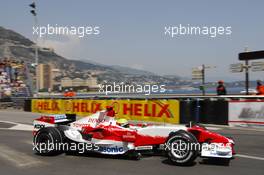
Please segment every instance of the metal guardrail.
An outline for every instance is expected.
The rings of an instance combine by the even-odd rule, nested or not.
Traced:
[[[5,109],[9,108],[18,109],[22,109],[24,108],[25,100],[29,98],[26,97],[10,97],[6,98],[1,98],[0,101],[0,109]]]
[[[152,94],[148,95],[140,94],[128,93],[116,94],[112,94],[106,95],[103,93],[88,93],[90,94],[81,95],[77,94],[77,96],[71,97],[64,97],[64,96],[60,94],[48,95],[46,94],[42,96],[31,98],[34,99],[81,99],[85,99],[89,98],[94,99],[174,99],[185,100],[198,99],[205,100],[203,99],[215,100],[222,99],[226,100],[253,99],[257,99],[264,100],[264,94],[263,96],[259,95],[224,95],[220,96],[214,95],[207,95],[187,94]]]
[[[25,100],[38,99],[96,99],[100,100],[111,99],[115,100],[122,99],[122,100],[127,99],[141,100],[162,99],[176,99],[182,101],[201,101],[205,100],[214,101],[222,100],[226,101],[235,100],[258,100],[262,101],[264,100],[264,96],[258,95],[222,95],[224,96],[208,95],[204,96],[200,95],[190,95],[182,94],[184,95],[174,94],[157,94],[151,95],[137,94],[110,94],[112,95],[98,94],[94,93],[94,94],[85,95],[72,97],[65,97],[61,95],[55,95],[36,97],[12,97],[8,99],[0,99],[0,109],[12,108],[19,109],[20,109],[24,108],[25,104]]]
[[[0,109],[6,109],[10,107],[13,107],[14,106],[13,102],[0,102]]]

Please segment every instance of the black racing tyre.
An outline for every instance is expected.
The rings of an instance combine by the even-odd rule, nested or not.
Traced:
[[[188,165],[192,163],[196,159],[199,154],[200,145],[199,144],[196,138],[193,134],[183,130],[178,130],[180,131],[172,132],[170,133],[168,138],[165,144],[165,150],[169,160],[174,164],[177,165]]]
[[[59,131],[62,138],[62,142],[64,143],[68,143],[71,141],[65,136],[64,131],[68,130],[70,127],[66,125],[60,125],[56,127]]]
[[[37,154],[44,156],[49,156],[56,155],[62,153],[62,150],[60,150],[60,144],[63,143],[64,138],[64,134],[58,128],[52,127],[46,127],[39,130],[34,137],[33,141],[34,145],[34,152],[35,150]]]

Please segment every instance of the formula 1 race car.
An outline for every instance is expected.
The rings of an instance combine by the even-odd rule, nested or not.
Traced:
[[[160,152],[167,156],[170,161],[174,164],[181,165],[191,164],[198,156],[207,158],[211,158],[228,161],[234,156],[234,141],[231,139],[210,131],[203,126],[195,125],[191,126],[175,125],[153,125],[141,123],[134,124],[128,123],[126,119],[115,119],[113,109],[108,109],[96,113],[90,116],[76,120],[76,115],[44,115],[34,121],[34,128],[33,133],[34,137],[33,142],[34,149],[37,154],[46,156],[59,154],[63,152],[76,151],[80,153],[93,152],[101,154],[116,155],[123,155],[137,159],[146,152],[150,153]]]

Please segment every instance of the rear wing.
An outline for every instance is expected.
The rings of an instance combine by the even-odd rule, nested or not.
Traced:
[[[40,117],[34,120],[33,123],[33,135],[40,129],[46,127],[55,127],[59,125],[66,125],[75,121],[76,121],[76,114],[57,114],[51,115],[49,114],[45,114]]]

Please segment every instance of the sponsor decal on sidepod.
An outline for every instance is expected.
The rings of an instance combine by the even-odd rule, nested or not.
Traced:
[[[122,147],[114,146],[116,147],[109,147],[99,146],[99,150],[97,151],[104,153],[123,153],[124,152],[124,148]]]

